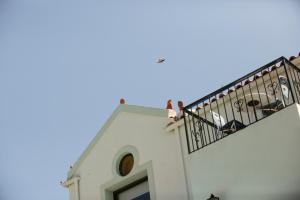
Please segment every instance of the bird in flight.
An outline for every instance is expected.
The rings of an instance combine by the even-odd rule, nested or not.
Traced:
[[[158,64],[163,63],[165,62],[165,58],[161,57],[162,58],[158,58],[157,63],[160,63]]]

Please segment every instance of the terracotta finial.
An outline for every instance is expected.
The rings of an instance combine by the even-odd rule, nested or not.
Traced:
[[[120,99],[120,104],[125,104],[125,99],[123,98]]]
[[[295,59],[297,57],[293,56],[290,56],[289,61],[291,61]]]
[[[219,96],[219,98],[221,98],[225,96],[223,93],[220,93]]]
[[[167,101],[167,105],[166,109],[173,109],[173,103],[171,99]]]
[[[178,106],[180,111],[182,111],[184,107],[183,101],[178,101]]]

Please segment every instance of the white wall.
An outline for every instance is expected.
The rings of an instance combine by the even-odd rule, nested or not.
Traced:
[[[150,185],[150,189],[151,199],[164,200],[168,199],[179,200],[186,199],[187,197],[182,160],[179,144],[179,137],[177,134],[165,133],[165,127],[168,121],[168,117],[162,117],[124,112],[120,112],[110,126],[106,130],[98,142],[79,167],[74,175],[80,175],[80,200],[99,200],[104,198],[103,191],[107,190],[109,193],[112,188],[117,189],[119,182],[125,182],[129,183],[132,179],[125,177],[123,178],[114,173],[115,166],[113,166],[114,160],[119,151],[123,148],[129,145],[135,147],[138,154],[135,169],[142,169],[143,165],[151,168],[151,174],[148,174]],[[134,170],[127,176],[129,177],[136,172]]]
[[[184,127],[180,126],[180,134],[184,143],[185,159],[190,187],[190,191],[194,200],[206,200],[212,192],[223,200],[251,200],[256,199],[263,200],[296,199],[300,199],[300,120],[299,113],[300,109],[299,105],[293,105],[225,138],[193,153],[188,155]]]

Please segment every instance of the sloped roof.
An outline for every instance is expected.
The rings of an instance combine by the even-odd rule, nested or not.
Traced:
[[[168,117],[168,113],[167,109],[154,108],[150,107],[138,106],[134,105],[120,104],[115,110],[96,135],[85,150],[84,151],[74,165],[68,172],[68,176],[67,177],[68,179],[72,178],[72,177],[78,168],[96,144],[106,130],[111,124],[118,115],[120,112],[137,113],[135,114],[149,115],[161,117]]]

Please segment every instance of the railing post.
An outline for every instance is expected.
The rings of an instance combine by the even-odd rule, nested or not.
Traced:
[[[184,124],[185,126],[186,137],[187,143],[188,151],[189,155],[191,153],[190,148],[190,146],[188,136],[188,132],[186,119],[185,108],[183,111]]]
[[[284,58],[283,60],[283,64],[285,72],[287,76],[288,83],[291,90],[291,92],[293,103],[297,102],[295,101],[294,94],[290,80],[290,76],[291,77],[288,73],[288,72],[286,68],[286,62]]]

